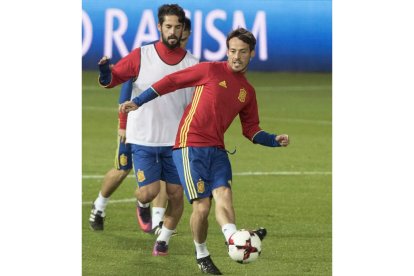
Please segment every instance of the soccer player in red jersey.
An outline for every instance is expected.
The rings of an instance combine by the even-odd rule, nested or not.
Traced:
[[[174,163],[172,154],[175,137],[181,118],[186,107],[191,101],[194,89],[190,87],[183,89],[182,93],[173,93],[157,99],[136,111],[127,114],[126,143],[131,145],[132,161],[138,186],[137,199],[137,217],[141,228],[146,232],[153,232],[150,203],[159,193],[161,180],[166,182],[166,188],[168,196],[168,205],[164,215],[164,222],[153,248],[152,255],[157,256],[168,256],[168,247],[170,238],[176,228],[183,211],[183,190],[177,170]],[[110,60],[105,56],[98,62],[100,73],[98,81],[100,85],[106,88],[111,88],[130,79],[134,79],[131,98],[138,96],[153,83],[167,75],[198,63],[198,59],[182,48],[180,44],[185,22],[185,12],[178,4],[166,4],[159,7],[158,12],[158,29],[160,33],[160,41],[134,49],[133,51],[111,67]]]
[[[202,272],[213,274],[222,274],[212,261],[206,245],[208,221],[212,198],[216,201],[215,209],[216,219],[220,226],[227,242],[237,229],[235,223],[235,212],[233,207],[231,185],[232,178],[231,167],[224,144],[224,134],[235,117],[239,115],[242,127],[243,135],[254,143],[270,147],[289,146],[289,137],[285,134],[278,135],[265,132],[259,126],[258,108],[254,89],[247,80],[245,76],[250,60],[254,57],[256,40],[252,33],[243,28],[238,28],[230,33],[227,37],[227,62],[204,62],[169,75],[156,82],[139,96],[121,105],[121,111],[128,112],[155,98],[184,87],[196,87],[192,102],[187,106],[180,123],[173,152],[173,156],[186,196],[193,208],[190,223],[196,249],[196,255],[197,263]],[[267,234],[266,228],[261,228],[255,231],[262,240]]]
[[[103,180],[102,185],[97,197],[93,203],[91,213],[89,219],[89,223],[92,230],[97,231],[104,229],[105,210],[111,196],[121,184],[128,175],[132,167],[132,158],[131,145],[126,143],[126,135],[127,113],[118,112],[118,133],[117,146],[115,156],[115,166],[106,173]],[[163,217],[166,209],[168,198],[166,188],[166,184],[164,181],[160,181],[160,191],[157,196],[153,199],[151,211],[152,227],[151,233],[158,235],[160,234],[163,223]],[[131,99],[134,78],[124,83],[123,82],[119,99],[119,105]],[[184,27],[180,41],[180,47],[185,50],[191,34],[191,20],[185,17],[184,22]],[[176,228],[173,234],[177,233]],[[139,212],[137,212],[137,216],[140,216]]]

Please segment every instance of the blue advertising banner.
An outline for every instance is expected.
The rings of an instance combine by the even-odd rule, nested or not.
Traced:
[[[194,1],[182,0],[173,2],[178,4],[184,8],[187,16],[192,20],[192,34],[187,46],[189,51],[202,61],[226,60],[226,34],[238,26],[248,28],[257,38],[256,56],[251,63],[250,70],[255,71],[275,71],[332,72],[332,0],[262,0]],[[142,0],[138,1],[114,0],[97,1],[89,0],[83,0],[82,25],[82,55],[83,69],[97,69],[97,63],[103,55],[110,56],[115,63],[133,49],[159,39],[159,34],[157,28],[157,10],[160,5],[170,2]]]

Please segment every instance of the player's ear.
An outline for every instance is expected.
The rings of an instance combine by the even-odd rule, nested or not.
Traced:
[[[255,56],[255,50],[252,50],[250,54],[251,56],[250,60],[251,58],[252,60]]]
[[[159,22],[157,25],[157,28],[160,33],[161,31],[161,26]]]

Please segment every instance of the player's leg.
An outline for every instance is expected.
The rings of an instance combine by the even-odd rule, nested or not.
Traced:
[[[143,184],[137,184],[139,185],[136,190],[135,194],[137,201],[136,209],[137,219],[140,227],[144,232],[149,233],[152,231],[152,222],[150,202],[154,199],[159,192],[160,185],[160,181],[156,181],[151,183]]]
[[[135,193],[137,200],[137,217],[139,225],[144,232],[151,232],[152,228],[152,224],[150,203],[158,194],[160,190],[161,167],[161,163],[159,160],[157,149],[153,147],[142,146],[133,144],[131,146],[133,163],[134,165],[135,174],[138,186]]]
[[[203,198],[192,201],[193,208],[192,213],[190,219],[190,225],[193,235],[193,241],[195,246],[196,254],[196,262],[201,272],[209,274],[220,275],[222,274],[213,262],[207,247],[206,240],[207,242],[208,222],[208,217],[211,206],[211,198]]]
[[[166,187],[166,183],[164,181],[160,181],[160,191],[157,196],[156,196],[152,202],[152,231],[156,234],[158,234],[154,232],[159,229],[164,216],[167,204],[168,198]]]
[[[171,229],[175,230],[181,218],[184,209],[183,202],[183,190],[181,185],[179,184],[174,184],[168,183],[167,186],[167,191],[169,199],[167,209],[164,218],[164,223],[163,225],[170,229]]]
[[[157,237],[153,252],[153,256],[168,255],[168,246],[170,238],[175,231],[177,225],[182,215],[184,207],[183,206],[183,191],[178,173],[172,157],[172,147],[160,147],[160,154],[162,161],[162,177],[167,182],[166,187],[168,198],[168,205],[165,213],[164,220],[159,236]]]
[[[160,188],[160,181],[156,180],[158,181],[150,182],[145,184],[139,183],[139,188],[138,186],[135,192],[135,195],[138,201],[144,205],[144,204],[148,204],[156,197],[159,192]]]
[[[172,156],[172,147],[162,147],[162,167],[163,165],[162,175],[163,179],[165,179],[167,184],[166,188],[168,200],[168,205],[164,220],[164,225],[170,229],[175,230],[178,223],[182,215],[184,209],[183,202],[183,190],[178,172]]]
[[[176,228],[182,215],[184,209],[183,202],[183,191],[181,185],[167,183],[167,192],[169,197],[168,204],[165,214],[163,223],[158,236],[155,243],[153,251],[153,256],[164,256],[168,254],[168,247],[170,239],[176,232]]]
[[[232,176],[231,165],[226,151],[218,149],[212,155],[212,168],[213,173],[211,182],[213,191],[212,192],[215,203],[215,212],[216,220],[221,227],[226,242],[227,244],[229,239],[237,230],[235,223],[235,211],[233,206],[232,189],[231,191]],[[266,236],[266,229],[262,228],[254,230],[258,235],[261,240]]]
[[[210,175],[214,172],[210,169],[211,165],[210,153],[215,148],[198,148],[189,147],[178,149],[173,151],[173,156],[182,184],[187,199],[192,205],[192,213],[190,219],[190,224],[196,251],[196,261],[200,270],[205,273],[220,275],[221,273],[212,261],[206,244],[208,229],[208,218],[211,206],[211,200],[212,194],[210,182]]]
[[[115,191],[120,185],[123,181],[128,175],[130,171],[130,169],[125,170],[121,169],[112,168],[105,174],[100,192],[101,196],[105,198],[109,198]]]
[[[212,190],[212,194],[215,201],[215,210],[216,220],[222,229],[226,242],[228,241],[229,237],[237,231],[235,223],[235,212],[233,207],[232,190],[231,191],[232,174],[231,165],[226,150],[217,149],[211,153],[212,167],[211,169],[214,173],[211,180]]]
[[[227,187],[222,186],[213,190],[213,197],[215,201],[215,210],[216,220],[222,229],[226,241],[228,241],[229,237],[237,231],[235,223],[235,214],[232,202],[232,193],[231,189]]]
[[[197,258],[201,258],[205,257],[209,255],[209,253],[206,246],[202,246],[206,244],[208,227],[208,218],[211,206],[211,198],[200,198],[202,199],[193,200],[192,207],[192,213],[190,219],[190,226],[192,230],[193,235],[193,239],[195,243],[196,247]]]
[[[215,206],[215,212],[216,220],[221,227],[224,236],[227,244],[230,238],[237,230],[235,223],[235,212],[233,207],[232,198],[232,193],[231,189],[227,187],[222,186],[213,190],[213,196],[216,203]],[[267,230],[261,226],[260,228],[252,231],[257,234],[262,241],[267,234]]]
[[[105,209],[109,201],[110,197],[120,185],[129,173],[132,167],[132,163],[131,150],[130,145],[121,142],[118,136],[118,145],[115,156],[114,168],[110,169],[105,175],[102,184],[101,189],[97,197],[92,206],[91,214],[89,220],[90,226],[92,230],[103,230],[104,226]]]

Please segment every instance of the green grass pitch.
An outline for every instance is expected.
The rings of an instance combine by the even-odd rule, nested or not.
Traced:
[[[238,264],[228,257],[220,228],[216,222],[213,209],[210,214],[207,245],[214,261],[224,275],[332,275],[332,269],[332,74],[299,74],[250,72],[247,77],[256,89],[262,128],[270,132],[290,134],[291,144],[286,148],[268,148],[253,144],[242,136],[238,117],[226,133],[226,147],[230,150],[237,149],[236,154],[230,156],[233,172],[233,191],[237,227],[252,229],[262,225],[268,229],[268,235],[262,244],[262,253],[258,261],[245,265]],[[113,195],[106,211],[105,231],[99,233],[90,231],[88,221],[91,204],[99,192],[103,174],[113,166],[117,132],[117,105],[120,88],[106,90],[97,86],[97,72],[84,71],[82,89],[82,159],[82,273],[86,275],[201,275],[195,263],[194,248],[189,226],[190,205],[186,200],[184,213],[178,228],[179,235],[171,238],[168,257],[152,257],[151,252],[155,237],[140,231],[135,216],[134,190],[136,185],[133,177],[129,177]]]

